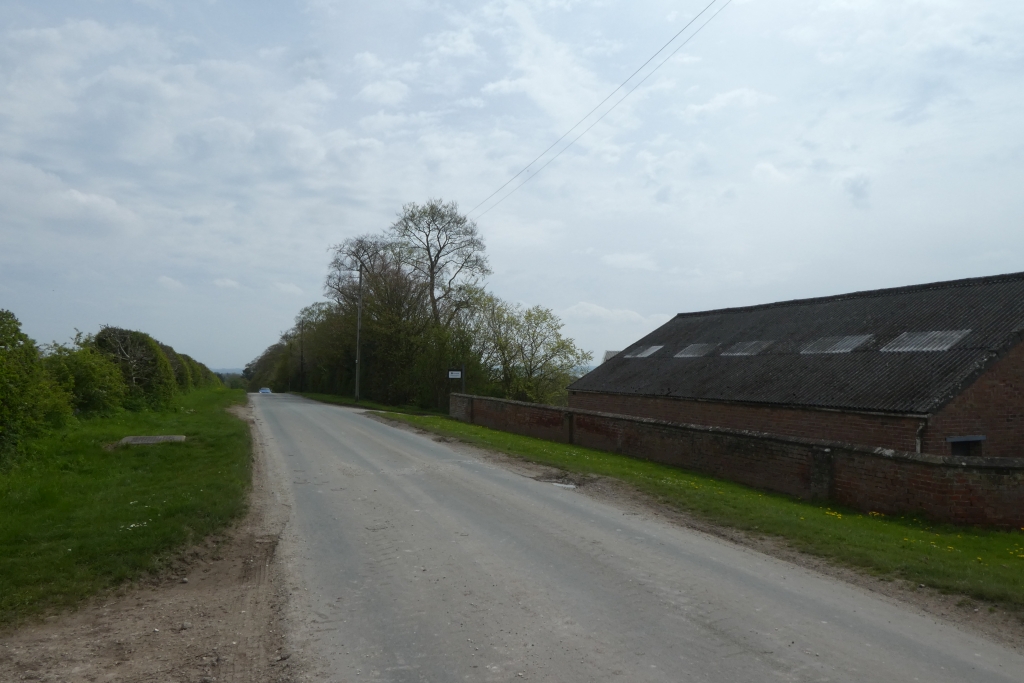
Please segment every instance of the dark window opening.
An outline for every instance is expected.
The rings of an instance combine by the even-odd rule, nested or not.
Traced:
[[[974,436],[972,437],[950,437],[946,439],[950,444],[952,456],[967,457],[980,457],[982,454],[982,448],[985,436]]]

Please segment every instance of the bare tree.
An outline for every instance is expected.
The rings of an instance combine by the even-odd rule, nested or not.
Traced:
[[[374,235],[363,235],[346,241],[331,248],[332,258],[324,287],[325,295],[340,304],[352,296],[354,292],[353,286],[361,269],[365,277],[379,276],[400,267],[400,248],[390,240]]]
[[[402,250],[402,259],[426,284],[433,321],[437,325],[449,326],[460,311],[470,305],[474,290],[480,279],[491,272],[484,252],[485,246],[478,233],[477,224],[459,213],[456,202],[445,203],[437,199],[429,199],[425,205],[411,203],[404,205],[398,220],[391,226],[390,235]]]

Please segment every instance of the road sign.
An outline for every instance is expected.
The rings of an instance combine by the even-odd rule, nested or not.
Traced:
[[[448,369],[448,379],[462,379],[462,369]]]

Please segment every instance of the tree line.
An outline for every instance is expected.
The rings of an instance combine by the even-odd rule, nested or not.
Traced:
[[[202,387],[220,386],[220,381],[206,366],[141,332],[104,325],[96,334],[77,333],[70,345],[54,343],[40,347],[22,331],[20,322],[11,311],[0,309],[0,465],[22,450],[26,439],[51,429],[63,427],[77,419],[110,414],[120,411],[166,410],[173,407],[175,396]]]
[[[382,232],[352,238],[331,248],[331,258],[324,284],[325,300],[301,309],[292,328],[244,369],[251,391],[266,386],[276,391],[305,391],[353,396],[356,386],[357,326],[359,330],[360,397],[382,403],[446,410],[449,393],[462,387],[448,379],[449,368],[465,368],[466,392],[535,402],[565,403],[566,386],[583,372],[593,357],[562,334],[562,323],[551,310],[539,306],[527,307],[502,300],[486,290],[485,279],[491,272],[477,224],[459,212],[456,203],[430,199],[425,205],[405,204],[396,221]]]

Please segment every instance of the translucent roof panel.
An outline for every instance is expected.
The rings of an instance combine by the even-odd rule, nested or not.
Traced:
[[[800,351],[803,354],[849,353],[872,339],[873,335],[856,335],[837,337],[825,337],[816,340]]]
[[[719,346],[718,344],[708,343],[695,343],[687,346],[675,355],[676,358],[699,357],[704,356],[710,353]]]
[[[968,330],[947,330],[916,332],[905,332],[879,350],[882,352],[928,352],[947,351],[972,331]]]
[[[640,347],[625,355],[624,358],[645,358],[651,356],[664,346],[658,346]]]
[[[757,354],[769,347],[773,342],[773,340],[761,340],[755,341],[740,342],[723,351],[721,355],[726,356],[752,356]]]

